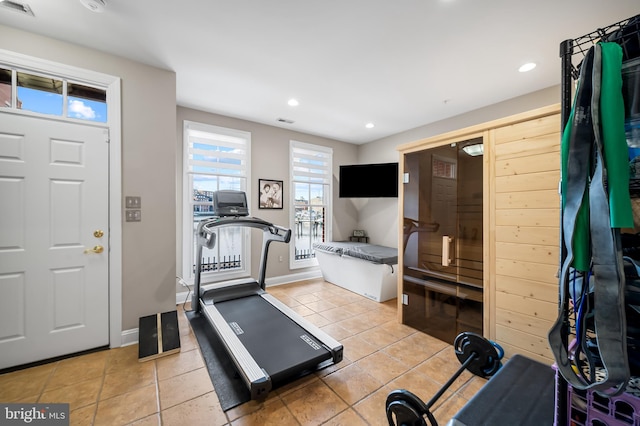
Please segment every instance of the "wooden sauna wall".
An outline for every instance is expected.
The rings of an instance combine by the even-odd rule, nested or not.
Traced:
[[[558,309],[558,288],[560,201],[558,190],[560,175],[560,104],[539,109],[399,146],[401,171],[404,172],[403,155],[447,144],[482,137],[485,145],[484,167],[483,238],[484,336],[499,343],[505,350],[506,358],[519,353],[549,364],[554,362],[547,340],[547,332],[556,318]],[[404,194],[401,187],[399,199],[399,217],[404,217]],[[403,294],[403,274],[398,274],[398,294]],[[398,318],[402,322],[402,297],[398,297]],[[402,247],[403,221],[399,221],[399,247]],[[399,269],[404,270],[403,253],[399,253]]]
[[[490,335],[504,347],[507,356],[519,353],[547,363],[553,362],[547,339],[547,333],[557,316],[558,308],[558,286],[560,199],[558,191],[560,176],[560,115],[556,114],[529,121],[497,128],[490,131],[490,138],[494,144],[489,161],[493,163],[494,181],[490,188],[494,205],[490,226],[496,234],[489,251],[496,264],[488,276],[495,291],[495,328]]]

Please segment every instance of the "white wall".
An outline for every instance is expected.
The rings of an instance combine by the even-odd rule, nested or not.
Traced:
[[[176,148],[175,142],[176,84],[175,73],[145,65],[108,54],[0,25],[0,48],[34,57],[120,77],[122,85],[122,195],[142,196],[142,221],[137,223],[122,222],[122,330],[137,329],[139,317],[175,309],[175,180]],[[123,221],[123,217],[110,219]]]
[[[399,154],[396,149],[399,145],[434,136],[542,107],[555,104],[560,102],[560,86],[554,86],[548,88],[479,109],[454,117],[436,122],[381,139],[367,144],[361,145],[358,152],[358,163],[375,163],[400,161]],[[357,229],[364,229],[370,237],[370,242],[391,247],[398,247],[398,199],[372,199],[354,200],[353,205],[357,212]]]
[[[182,189],[182,162],[183,124],[185,120],[225,127],[250,132],[252,141],[251,176],[251,194],[250,206],[255,206],[259,192],[258,187],[258,179],[274,179],[283,181],[283,194],[284,208],[280,210],[260,210],[256,208],[251,211],[252,215],[283,226],[289,226],[290,205],[289,200],[291,189],[289,182],[289,142],[292,140],[329,147],[333,149],[333,176],[334,190],[333,197],[334,215],[332,225],[333,239],[338,240],[347,239],[357,224],[357,211],[349,206],[345,200],[338,198],[337,187],[337,179],[340,164],[356,163],[358,146],[321,137],[301,133],[282,128],[219,115],[182,107],[177,107],[177,187]],[[290,270],[288,260],[289,254],[287,244],[271,244],[269,251],[267,277],[283,277],[288,275],[304,273],[310,268]],[[261,234],[253,232],[251,256],[253,276],[257,277],[261,244]],[[178,252],[177,256],[178,274],[182,273],[181,257],[182,243],[181,227],[177,227]],[[182,220],[182,210],[180,207],[177,219],[179,224]],[[178,191],[178,206],[182,203],[181,193]],[[278,261],[280,255],[284,258],[283,262]],[[185,290],[177,287],[178,292]]]

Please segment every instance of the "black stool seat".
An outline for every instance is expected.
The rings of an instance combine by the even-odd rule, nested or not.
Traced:
[[[447,426],[477,426],[481,425],[502,426],[537,426],[554,424],[555,396],[555,372],[551,367],[521,355],[515,355],[495,374],[473,398],[450,420]]]

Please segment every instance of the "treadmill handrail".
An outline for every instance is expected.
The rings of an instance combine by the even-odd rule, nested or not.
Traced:
[[[256,228],[263,231],[263,238],[258,282],[261,288],[265,290],[266,271],[269,245],[274,241],[289,243],[291,236],[291,229],[285,228],[255,217],[245,216],[232,216],[218,217],[216,216],[199,222],[196,232],[197,247],[196,254],[196,264],[194,282],[194,292],[192,300],[192,305],[197,312],[201,311],[198,301],[201,295],[201,278],[202,256],[203,247],[211,248],[215,247],[215,228],[235,226]]]

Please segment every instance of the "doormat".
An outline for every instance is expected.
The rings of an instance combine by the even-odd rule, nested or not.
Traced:
[[[250,392],[238,374],[232,360],[226,351],[222,343],[205,316],[190,311],[185,313],[190,322],[193,331],[197,339],[206,366],[213,385],[218,397],[223,411],[226,411],[251,400]]]

